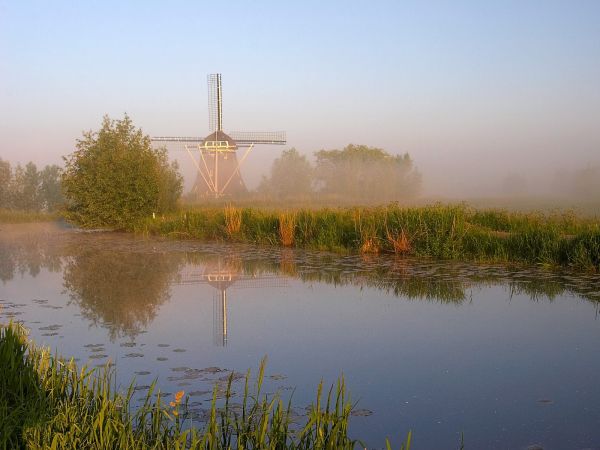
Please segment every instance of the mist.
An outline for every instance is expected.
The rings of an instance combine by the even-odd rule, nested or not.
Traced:
[[[72,152],[83,131],[98,129],[104,114],[117,118],[126,112],[148,136],[207,136],[206,73],[223,73],[225,130],[286,130],[288,147],[262,146],[254,149],[240,169],[248,189],[256,190],[282,151],[294,147],[314,165],[314,153],[322,149],[340,149],[350,144],[379,148],[394,156],[408,154],[423,180],[419,198],[424,201],[514,197],[553,198],[576,202],[595,197],[596,184],[585,182],[575,187],[583,170],[600,166],[600,28],[596,25],[600,10],[598,2],[535,2],[477,3],[427,5],[416,2],[384,2],[377,8],[358,1],[342,13],[336,4],[318,5],[321,14],[314,16],[316,5],[272,3],[260,9],[250,5],[154,5],[142,8],[121,4],[115,17],[115,4],[94,5],[2,3],[0,16],[0,157],[15,167],[32,161],[40,167],[62,163],[62,157]],[[170,159],[178,161],[188,191],[196,180],[196,170],[185,151],[170,151]],[[218,28],[224,16],[237,32],[223,35]],[[268,26],[249,26],[268,18]],[[182,15],[189,25],[180,26]]]

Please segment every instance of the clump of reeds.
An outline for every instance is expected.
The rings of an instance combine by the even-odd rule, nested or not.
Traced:
[[[409,254],[411,251],[411,245],[406,232],[402,228],[399,233],[393,233],[389,231],[391,230],[386,230],[386,236],[388,241],[391,245],[393,249],[396,254]]]
[[[282,245],[286,247],[291,247],[294,243],[294,237],[296,222],[296,213],[284,212],[279,214],[279,232]]]
[[[377,224],[373,219],[376,217],[372,214],[368,214],[364,220],[363,217],[363,211],[357,208],[354,212],[354,217],[355,227],[360,238],[359,247],[360,254],[378,254],[381,248],[379,239],[377,235]]]
[[[50,355],[47,350],[38,348],[29,340],[23,327],[11,323],[0,328],[0,365],[2,372],[0,379],[0,448],[13,449],[25,448],[92,449],[195,449],[228,450],[232,448],[247,449],[345,449],[364,448],[361,442],[348,437],[348,426],[352,405],[347,396],[343,377],[323,396],[321,383],[305,424],[297,424],[293,421],[291,400],[284,404],[279,395],[262,394],[265,360],[261,364],[252,389],[250,371],[246,375],[241,410],[231,404],[233,375],[229,378],[223,404],[217,402],[217,386],[214,391],[209,417],[200,428],[191,421],[195,419],[182,390],[167,404],[153,382],[141,405],[134,409],[131,401],[134,390],[133,382],[125,393],[116,390],[112,372],[108,366],[99,370],[78,369],[73,361],[68,362]],[[410,445],[410,434],[401,448],[407,450]]]
[[[231,205],[227,205],[224,210],[225,224],[225,228],[227,233],[230,238],[236,235],[240,232],[242,221],[242,212],[238,209]]]

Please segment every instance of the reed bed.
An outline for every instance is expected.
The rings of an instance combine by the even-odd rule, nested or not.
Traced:
[[[213,450],[238,449],[346,449],[365,448],[361,442],[349,437],[348,426],[352,405],[348,398],[343,377],[325,395],[321,382],[304,424],[295,423],[292,413],[291,400],[285,403],[278,395],[269,396],[262,393],[265,363],[261,363],[255,382],[251,382],[250,370],[246,376],[241,409],[232,406],[232,376],[229,380],[223,403],[217,403],[217,388],[215,388],[208,418],[202,423],[194,419],[182,390],[170,398],[164,398],[153,383],[140,407],[134,408],[132,404],[133,382],[125,392],[116,389],[112,371],[107,367],[103,369],[78,368],[73,361],[66,361],[51,355],[47,349],[37,348],[27,337],[27,330],[18,324],[11,323],[0,327],[0,365],[3,371],[0,381],[0,449],[194,449]],[[410,448],[411,436],[410,432],[399,448],[405,450]],[[387,449],[391,449],[390,443],[386,440]]]
[[[235,210],[236,217],[240,217],[240,224],[233,239],[230,225],[232,214],[230,207],[195,209],[156,219],[147,219],[133,225],[132,230],[145,233],[215,240],[234,240],[259,244],[276,245],[341,252],[388,253],[446,259],[524,263],[548,266],[566,266],[581,270],[600,271],[600,221],[595,218],[578,217],[571,212],[539,213],[520,213],[501,210],[476,210],[463,205],[435,205],[421,207],[403,207],[396,205],[366,208],[312,209],[299,209],[292,212],[244,207]]]

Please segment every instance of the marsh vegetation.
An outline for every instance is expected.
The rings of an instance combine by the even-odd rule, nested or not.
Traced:
[[[223,208],[198,208],[156,218],[148,218],[132,225],[130,229],[140,233],[144,233],[214,240],[225,240],[343,252],[376,253],[391,253],[443,259],[529,263],[547,266],[566,266],[582,270],[600,270],[600,227],[596,219],[579,217],[572,213],[519,213],[502,210],[476,210],[463,205],[437,205],[421,207],[404,207],[393,205],[383,207],[320,209],[277,210],[245,207],[239,208],[230,205]]]
[[[208,416],[201,421],[190,412],[184,390],[170,396],[162,395],[153,383],[141,406],[133,407],[132,400],[135,384],[124,390],[117,389],[110,366],[99,369],[79,368],[73,360],[66,360],[51,355],[49,349],[37,347],[27,336],[27,330],[15,323],[0,326],[0,363],[4,369],[0,380],[0,444],[1,448],[118,449],[249,449],[354,449],[363,447],[359,440],[349,438],[348,423],[353,406],[347,395],[343,377],[325,393],[320,383],[305,423],[299,423],[292,415],[291,401],[284,403],[278,394],[272,395],[262,393],[265,365],[264,359],[254,379],[248,370],[245,379],[242,406],[236,407],[231,404],[233,375],[229,377],[223,401],[217,401],[217,390],[215,386]],[[399,449],[410,449],[411,433]]]

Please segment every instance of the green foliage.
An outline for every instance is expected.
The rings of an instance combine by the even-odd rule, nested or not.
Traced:
[[[118,228],[124,228],[133,221],[156,212],[160,213],[173,210],[182,190],[182,178],[178,173],[176,163],[169,164],[165,149],[156,150],[151,147],[150,138],[142,133],[141,129],[136,129],[126,114],[122,120],[112,120],[105,115],[99,132],[83,132],[83,139],[78,140],[75,152],[65,158],[65,168],[62,178],[63,187],[67,201],[67,217],[83,226],[90,227],[108,226]]]
[[[170,403],[157,391],[154,382],[141,405],[134,408],[132,403],[133,383],[125,393],[115,390],[113,374],[108,368],[98,370],[78,369],[73,361],[67,362],[56,357],[51,357],[46,349],[39,349],[28,339],[23,326],[12,324],[0,328],[0,365],[3,371],[0,381],[0,448],[21,449],[148,449],[205,449],[224,450],[232,448],[253,449],[351,449],[365,447],[359,442],[348,437],[348,426],[352,405],[347,396],[343,378],[324,396],[320,384],[314,404],[310,406],[306,424],[295,424],[290,401],[285,406],[278,394],[270,395],[262,393],[265,363],[261,363],[255,386],[250,389],[250,370],[246,377],[241,410],[232,405],[232,375],[229,379],[223,406],[217,407],[217,386],[214,391],[209,417],[201,429],[192,425],[192,420],[198,423],[180,391]],[[410,432],[401,449],[409,450],[411,437]]]
[[[473,210],[463,205],[434,205],[422,207],[401,207],[395,204],[384,207],[324,209],[301,209],[284,213],[294,214],[293,246],[312,249],[368,253],[386,252],[444,259],[477,260],[529,263],[550,266],[568,266],[578,269],[600,271],[600,227],[596,220],[578,218],[569,212],[560,214],[509,213],[495,210]],[[131,229],[139,232],[206,239],[231,240],[232,236],[226,232],[224,210],[215,208],[205,208],[153,220],[138,221]],[[232,237],[237,241],[274,245],[281,244],[279,221],[283,211],[253,208],[241,208],[241,232]]]
[[[55,165],[47,166],[40,172],[33,162],[29,162],[24,168],[19,165],[12,169],[9,162],[0,159],[0,208],[14,210],[33,212],[47,211],[52,212],[57,210],[63,201],[60,183],[60,168]]]
[[[274,161],[271,169],[270,178],[263,178],[258,191],[266,193],[274,198],[282,199],[299,198],[312,194],[313,170],[306,156],[300,154],[294,147],[283,152],[281,156]]]
[[[316,159],[316,182],[323,193],[361,201],[386,201],[413,198],[419,193],[421,186],[421,175],[414,169],[412,160],[408,154],[394,156],[378,148],[361,145],[354,145],[350,144],[342,150],[322,150],[315,153]]]
[[[11,205],[11,188],[12,172],[10,164],[8,161],[5,161],[0,158],[0,208],[8,209]]]
[[[394,156],[379,148],[350,144],[342,150],[323,150],[315,152],[316,164],[314,169],[309,161],[294,148],[286,151],[274,161],[269,178],[264,177],[257,191],[272,200],[302,200],[321,201],[325,198],[330,202],[348,204],[381,203],[386,201],[411,199],[417,196],[421,187],[421,175],[413,166],[413,162],[408,154]]]
[[[41,198],[43,206],[46,211],[54,211],[58,210],[64,201],[61,184],[61,169],[56,165],[51,165],[45,167],[40,173],[40,182]]]

